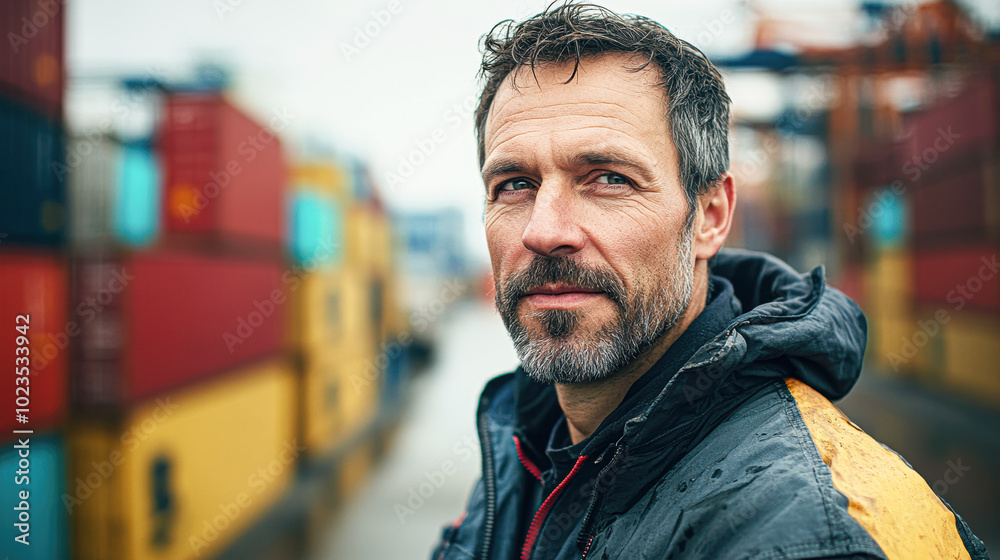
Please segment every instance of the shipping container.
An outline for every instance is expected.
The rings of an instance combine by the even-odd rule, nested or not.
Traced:
[[[111,423],[78,423],[70,432],[70,469],[69,490],[76,558],[80,560],[179,560],[214,557],[247,529],[282,496],[294,474],[301,450],[295,435],[294,374],[284,361],[269,361],[231,372],[218,379],[137,404],[118,421]]]
[[[345,374],[347,365],[337,350],[321,348],[304,355],[301,365],[299,391],[301,439],[309,457],[322,457],[329,453],[348,435],[346,429],[351,423],[345,415],[346,410],[345,401],[351,397],[349,380]]]
[[[355,302],[347,302],[344,298],[345,273],[330,269],[322,269],[317,271],[303,274],[300,278],[297,289],[289,292],[288,317],[288,347],[306,354],[318,348],[326,348],[348,342],[351,338],[346,329],[347,315]]]
[[[280,262],[163,250],[152,252],[125,252],[108,258],[84,257],[75,266],[74,320],[81,323],[79,354],[72,377],[73,399],[80,408],[114,407],[140,400],[216,374],[236,365],[280,352],[284,349],[285,309],[289,291],[297,288],[298,279],[284,271]]]
[[[13,429],[47,429],[58,425],[67,412],[69,346],[78,332],[77,325],[67,320],[69,283],[65,259],[60,254],[44,252],[21,252],[9,250],[0,251],[0,307],[5,334],[0,343],[0,359],[6,367],[27,367],[30,374],[26,385],[15,385],[15,380],[11,378],[8,384],[10,392],[0,409],[0,440],[6,441],[11,438]],[[15,397],[23,397],[27,400],[26,423],[17,422]],[[20,335],[27,335],[27,345],[19,344]],[[23,387],[23,394],[15,395],[15,387]]]
[[[163,194],[165,230],[172,234],[190,234],[203,237],[244,239],[283,248],[286,234],[285,190],[289,179],[281,142],[276,136],[290,117],[276,112],[265,126],[257,123],[223,96],[216,93],[176,93],[167,95],[163,128],[159,137],[165,176],[165,188]]]
[[[912,279],[916,300],[922,303],[942,306],[959,311],[967,309],[996,313],[1000,312],[1000,247],[986,243],[918,250],[914,252],[914,263]]]
[[[74,246],[83,248],[117,243],[130,246],[145,246],[155,241],[159,228],[161,177],[155,152],[147,145],[140,143],[123,144],[110,136],[95,134],[76,137],[69,140],[67,150],[70,158],[78,162],[69,175],[69,225],[70,241]]]
[[[875,252],[873,260],[869,262],[864,273],[864,287],[865,299],[863,305],[864,312],[872,320],[886,318],[892,320],[909,320],[912,312],[913,296],[913,263],[909,253],[904,249],[893,249]]]
[[[0,483],[2,518],[5,529],[5,537],[0,544],[0,554],[5,558],[24,560],[63,560],[70,557],[69,551],[67,511],[63,503],[66,468],[64,445],[63,439],[56,435],[39,433],[38,435],[26,435],[13,444],[6,446],[0,454],[0,472],[4,473]],[[28,462],[26,469],[21,461]]]
[[[1000,193],[995,186],[998,179],[994,174],[995,164],[981,157],[969,158],[963,165],[950,169],[936,180],[923,181],[915,191],[912,216],[914,243],[926,247],[973,243],[989,238],[998,239],[997,233],[1000,228]]]
[[[353,178],[348,170],[341,164],[335,161],[314,160],[296,164],[293,168],[291,182],[296,189],[300,188],[317,191],[333,196],[339,201],[346,204],[352,197],[351,187],[349,183]]]
[[[338,465],[337,473],[338,485],[338,494],[342,499],[346,499],[354,495],[363,488],[365,483],[373,471],[373,465],[375,457],[375,451],[372,443],[367,442],[352,450],[350,454]]]
[[[69,169],[65,163],[63,132],[59,122],[11,101],[0,98],[0,160],[3,178],[0,182],[0,196],[4,202],[0,206],[0,243],[13,243],[57,245],[65,240],[65,179]]]
[[[945,361],[945,383],[954,391],[966,395],[995,408],[1000,408],[1000,376],[997,372],[1000,361],[1000,317],[996,316],[966,311],[950,311],[950,321],[943,325],[943,333]]]
[[[908,174],[925,171],[934,166],[939,166],[958,159],[970,152],[989,152],[998,145],[998,113],[996,84],[986,75],[969,77],[958,92],[952,97],[942,99],[930,107],[907,115],[903,126],[907,136],[913,135],[905,144],[907,149],[902,155],[902,172]]]
[[[388,355],[384,352],[375,352],[370,347],[360,349],[349,349],[337,359],[342,363],[341,399],[342,413],[342,432],[349,434],[355,433],[364,428],[376,418],[381,391],[384,381],[385,369],[388,364]]]
[[[329,194],[302,188],[291,193],[290,214],[289,251],[296,263],[307,269],[322,267],[339,266],[343,260],[344,219],[341,205]]]
[[[6,0],[0,4],[0,29],[7,44],[0,55],[0,96],[11,97],[57,119],[61,118],[65,77],[64,52],[65,1],[47,0]]]

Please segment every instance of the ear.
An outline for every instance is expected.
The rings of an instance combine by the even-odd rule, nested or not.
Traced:
[[[707,260],[716,254],[720,250],[728,235],[731,226],[736,199],[734,179],[731,173],[725,172],[709,190],[698,197],[698,216],[694,223],[693,244],[695,258]]]

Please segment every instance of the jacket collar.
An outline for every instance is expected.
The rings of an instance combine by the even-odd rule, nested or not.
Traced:
[[[710,261],[711,273],[726,279],[733,285],[738,314],[727,327],[701,346],[680,370],[672,374],[666,383],[650,384],[663,388],[651,399],[643,399],[628,412],[620,440],[636,458],[651,453],[670,463],[682,456],[734,409],[763,385],[788,376],[798,378],[831,399],[840,399],[851,389],[859,376],[866,336],[866,320],[856,305],[839,291],[826,286],[822,267],[801,275],[773,256],[750,251],[724,250]],[[538,457],[554,423],[562,416],[553,387],[535,383],[520,368],[502,379],[504,384],[515,381],[510,394],[515,401],[503,408],[514,413],[493,420],[512,423],[532,455]],[[482,405],[489,407],[494,382],[484,391]],[[615,443],[595,440],[595,446]],[[663,450],[671,451],[664,457]]]

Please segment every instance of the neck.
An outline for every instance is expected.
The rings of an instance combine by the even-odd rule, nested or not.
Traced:
[[[708,286],[707,267],[704,261],[698,261],[695,270],[695,285],[689,306],[681,320],[652,346],[626,367],[602,380],[588,383],[556,384],[556,391],[559,403],[566,417],[571,439],[574,444],[586,439],[597,429],[607,416],[619,406],[633,383],[641,377],[656,363],[702,311],[705,307]]]

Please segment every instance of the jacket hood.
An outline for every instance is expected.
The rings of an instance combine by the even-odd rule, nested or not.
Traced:
[[[792,365],[794,376],[832,400],[843,399],[859,378],[867,339],[867,324],[864,315],[856,304],[840,291],[825,284],[824,267],[817,267],[807,274],[800,274],[782,261],[768,254],[741,250],[722,250],[710,263],[712,273],[730,280],[744,313],[735,318],[730,328],[700,350],[685,368],[694,368],[700,360],[720,359],[737,367],[782,358]],[[722,348],[728,347],[728,356],[716,356]]]

